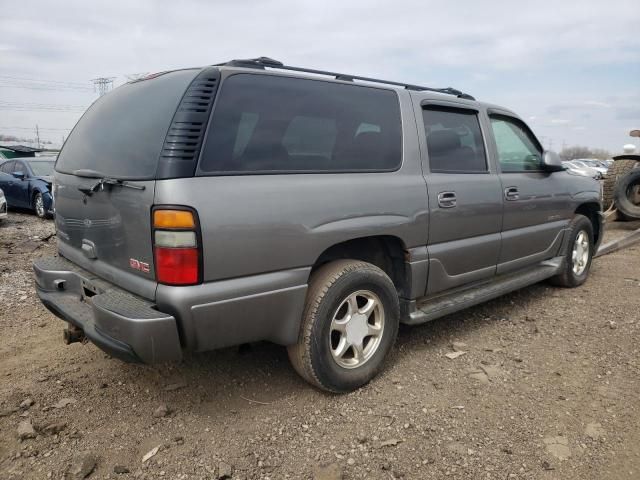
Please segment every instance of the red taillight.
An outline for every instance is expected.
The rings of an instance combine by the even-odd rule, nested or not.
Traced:
[[[158,282],[173,285],[188,285],[198,283],[199,277],[199,257],[197,248],[166,248],[155,246],[155,265]]]
[[[188,209],[182,209],[178,208],[168,209],[154,209],[152,217],[154,229],[153,234],[156,278],[159,283],[170,285],[192,285],[201,282],[200,267],[200,246],[198,240],[199,227],[196,214]]]

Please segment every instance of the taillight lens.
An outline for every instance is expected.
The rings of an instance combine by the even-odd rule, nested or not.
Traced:
[[[198,244],[198,237],[197,233],[198,225],[195,213],[190,210],[164,209],[155,209],[152,216],[154,229],[153,234],[156,277],[159,283],[170,285],[192,285],[201,282],[200,267],[201,248]]]
[[[199,257],[197,248],[166,248],[155,246],[155,265],[158,281],[161,283],[173,285],[183,285],[194,284],[198,282],[199,274]]]

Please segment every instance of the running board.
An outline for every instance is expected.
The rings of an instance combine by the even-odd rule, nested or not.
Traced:
[[[479,304],[552,277],[558,273],[562,266],[564,257],[556,257],[524,271],[506,274],[500,276],[482,284],[439,296],[426,299],[419,299],[410,313],[404,316],[402,323],[413,325],[424,323],[475,305]]]

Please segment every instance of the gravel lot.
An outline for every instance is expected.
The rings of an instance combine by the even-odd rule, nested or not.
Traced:
[[[369,385],[352,394],[338,396],[321,393],[301,381],[290,366],[284,348],[264,343],[194,356],[177,365],[133,366],[108,357],[91,344],[63,345],[62,322],[42,308],[32,288],[31,260],[56,251],[53,223],[13,211],[0,230],[0,479],[87,478],[250,479],[310,478],[435,479],[640,479],[640,245],[595,260],[588,284],[576,290],[557,289],[541,284],[421,327],[402,328],[394,352],[384,373]],[[613,224],[607,236],[618,236],[639,224]],[[456,350],[467,352],[452,360],[444,355]]]

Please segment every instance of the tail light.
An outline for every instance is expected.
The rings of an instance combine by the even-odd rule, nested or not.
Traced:
[[[201,246],[199,242],[199,227],[196,213],[190,209],[173,207],[174,208],[157,208],[152,211],[153,223],[153,240],[156,276],[159,283],[170,285],[190,285],[197,284],[202,281],[201,272]]]

